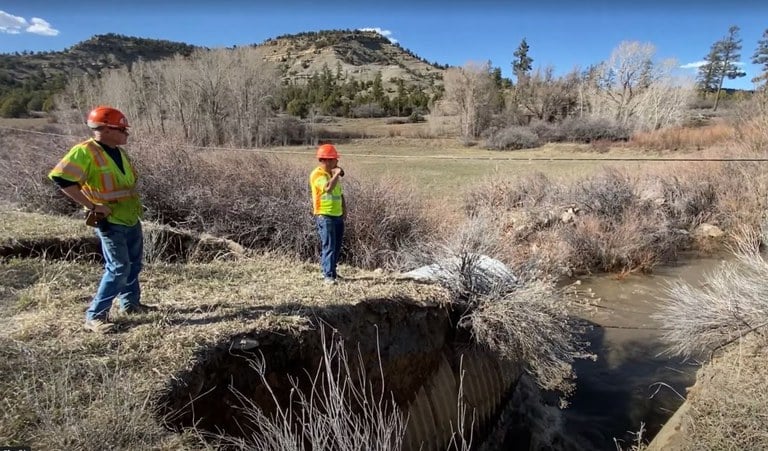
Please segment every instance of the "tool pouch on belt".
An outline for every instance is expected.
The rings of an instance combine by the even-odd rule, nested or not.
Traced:
[[[105,219],[105,216],[99,213],[92,211],[88,211],[86,214],[85,222],[87,226],[94,227],[98,227],[101,221]]]

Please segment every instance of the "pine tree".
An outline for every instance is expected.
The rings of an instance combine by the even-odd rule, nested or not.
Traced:
[[[377,102],[382,103],[384,96],[384,92],[382,80],[382,73],[379,71],[377,71],[374,77],[372,88],[372,94],[373,100]]]
[[[529,46],[524,37],[518,47],[513,54],[515,58],[512,63],[513,73],[514,73],[518,83],[524,83],[527,78],[532,68],[533,59],[528,56]]]
[[[726,37],[716,43],[718,54],[718,63],[715,68],[716,79],[718,82],[715,103],[712,110],[717,110],[719,102],[720,95],[725,78],[734,79],[746,76],[746,73],[736,65],[741,56],[740,52],[742,47],[741,43],[742,41],[738,35],[739,31],[739,26],[731,26]]]
[[[720,65],[718,43],[713,44],[708,55],[705,58],[706,63],[698,68],[699,72],[697,78],[697,82],[698,88],[703,97],[707,93],[717,91],[716,68]]]
[[[761,39],[758,41],[758,45],[752,58],[752,63],[758,65],[762,65],[762,70],[759,75],[752,79],[753,82],[758,83],[762,82],[764,85],[768,86],[768,29],[766,29],[763,34]]]

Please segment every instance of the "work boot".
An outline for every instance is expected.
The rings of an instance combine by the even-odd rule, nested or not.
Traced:
[[[141,304],[131,305],[124,308],[120,308],[119,313],[124,314],[142,314],[151,312],[158,311],[157,307],[139,303]]]
[[[84,329],[100,334],[104,334],[113,332],[115,325],[105,320],[99,319],[93,319],[89,320],[86,320],[84,324]]]

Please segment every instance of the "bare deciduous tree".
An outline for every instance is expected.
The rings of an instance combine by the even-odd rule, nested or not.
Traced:
[[[132,126],[151,132],[177,134],[198,145],[219,145],[258,146],[268,144],[272,138],[268,121],[273,115],[272,101],[280,87],[280,77],[276,67],[259,59],[252,48],[203,50],[193,53],[189,58],[177,57],[171,60],[152,62],[137,61],[130,69],[118,69],[107,72],[100,78],[72,79],[65,93],[63,105],[73,105],[82,116],[93,106],[99,104],[110,104],[124,111],[131,119]]]
[[[645,130],[673,124],[681,119],[687,96],[692,92],[690,83],[679,81],[672,76],[671,69],[675,66],[671,60],[660,63],[654,61],[655,47],[649,43],[623,41],[615,48],[609,59],[598,67],[596,76],[590,90],[590,106],[592,115],[610,119],[623,126],[636,130]]]
[[[550,122],[567,117],[575,108],[578,102],[578,84],[579,78],[577,73],[573,72],[563,77],[554,77],[554,67],[548,67],[542,70],[538,68],[533,75],[528,75],[525,82],[517,85],[514,92],[514,105],[521,110],[523,115]]]
[[[470,62],[461,67],[448,69],[444,75],[445,100],[456,105],[459,114],[460,134],[463,139],[467,140],[477,138],[483,130],[493,113],[498,107],[498,93],[488,64],[479,65]]]

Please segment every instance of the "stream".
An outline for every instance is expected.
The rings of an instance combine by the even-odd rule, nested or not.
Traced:
[[[582,302],[577,315],[595,325],[589,336],[590,350],[598,356],[597,361],[581,360],[575,364],[577,386],[569,408],[563,410],[564,432],[578,443],[578,448],[600,450],[630,449],[642,422],[645,426],[644,441],[650,441],[684,400],[686,388],[694,383],[698,364],[694,361],[658,355],[666,348],[661,339],[662,325],[650,317],[661,307],[665,297],[665,289],[672,281],[682,281],[696,285],[701,284],[706,274],[713,272],[724,260],[720,258],[699,258],[671,266],[658,267],[651,275],[633,274],[620,278],[615,275],[602,275],[581,278],[581,284],[568,286],[568,291]]]

